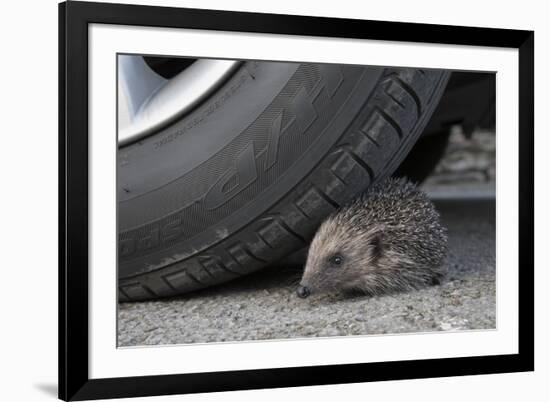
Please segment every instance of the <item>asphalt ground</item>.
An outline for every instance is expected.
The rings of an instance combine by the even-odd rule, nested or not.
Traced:
[[[147,302],[123,303],[119,305],[118,322],[118,346],[129,346],[196,343],[314,337],[405,333],[435,331],[489,329],[496,328],[495,255],[495,205],[494,192],[475,189],[469,192],[451,193],[445,190],[430,192],[449,232],[448,274],[441,284],[416,291],[373,297],[360,296],[348,297],[340,295],[313,295],[306,299],[297,298],[295,290],[303,269],[299,255],[261,271],[225,284],[181,297]]]

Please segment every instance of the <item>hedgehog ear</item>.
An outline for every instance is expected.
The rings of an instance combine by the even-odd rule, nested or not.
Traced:
[[[372,250],[371,253],[372,258],[376,261],[377,260],[382,256],[383,252],[383,236],[382,232],[376,232],[372,237],[369,242],[369,246],[370,245]]]

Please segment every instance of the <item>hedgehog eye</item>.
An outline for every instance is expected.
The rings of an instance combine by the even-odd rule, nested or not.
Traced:
[[[337,255],[334,255],[329,258],[329,262],[332,264],[337,266],[341,265],[343,261],[343,257],[341,255],[335,254]]]

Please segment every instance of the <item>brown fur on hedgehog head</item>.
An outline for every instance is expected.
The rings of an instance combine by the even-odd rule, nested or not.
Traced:
[[[298,291],[298,296],[305,297],[312,293],[327,291],[356,291],[371,295],[401,290],[415,289],[427,284],[437,283],[444,273],[443,263],[447,249],[447,239],[446,232],[439,222],[439,215],[429,199],[411,183],[405,180],[387,179],[329,216],[320,226],[310,246],[305,269]]]

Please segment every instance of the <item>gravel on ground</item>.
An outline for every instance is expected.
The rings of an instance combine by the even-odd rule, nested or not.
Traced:
[[[330,295],[313,295],[306,299],[298,299],[295,292],[303,267],[293,264],[290,260],[229,283],[180,297],[156,301],[120,304],[118,315],[118,346],[131,346],[276,339],[299,337],[317,337],[457,330],[492,329],[496,327],[495,260],[495,197],[446,198],[442,198],[435,201],[449,232],[449,254],[447,259],[448,273],[441,285],[410,292],[375,297]]]

